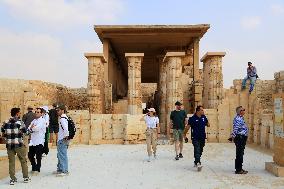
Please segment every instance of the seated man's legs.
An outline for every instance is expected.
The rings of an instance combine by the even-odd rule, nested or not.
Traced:
[[[249,78],[247,75],[242,81],[242,89],[245,89],[246,87],[246,82]]]
[[[252,92],[253,91],[256,80],[256,77],[250,77],[250,87],[249,92]]]

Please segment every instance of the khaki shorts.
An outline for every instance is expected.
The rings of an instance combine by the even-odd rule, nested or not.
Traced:
[[[184,130],[180,129],[173,129],[173,135],[174,141],[178,141],[182,142],[183,140],[183,138]]]

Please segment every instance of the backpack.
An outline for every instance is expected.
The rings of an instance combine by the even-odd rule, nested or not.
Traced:
[[[69,133],[68,140],[73,139],[75,135],[76,131],[76,127],[74,122],[70,116],[67,116],[67,118],[66,117],[62,117],[62,118],[67,119],[68,122],[68,129]],[[61,124],[60,125],[63,130],[64,130]]]

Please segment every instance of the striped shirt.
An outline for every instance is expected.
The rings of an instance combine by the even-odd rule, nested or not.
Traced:
[[[16,117],[12,117],[14,118],[10,118],[8,122],[5,122],[1,128],[2,136],[6,138],[6,148],[9,149],[13,149],[24,146],[23,145],[23,133],[26,133],[26,129],[25,125],[21,120]]]
[[[235,137],[237,135],[243,135],[247,136],[248,134],[248,127],[245,122],[244,117],[240,116],[241,115],[236,115],[236,116],[233,121],[233,128],[232,137]]]

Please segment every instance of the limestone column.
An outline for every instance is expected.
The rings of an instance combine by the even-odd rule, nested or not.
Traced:
[[[200,39],[198,38],[196,38],[193,43],[193,77],[195,82],[197,82],[199,79],[199,43]]]
[[[141,65],[144,55],[144,53],[125,53],[125,56],[127,60],[128,64],[128,114],[134,115],[137,114],[142,114],[142,102],[141,83]]]
[[[202,57],[201,62],[203,62],[203,95],[202,100],[203,98],[203,104],[204,108],[210,109],[214,109],[218,107],[224,97],[223,90],[223,82],[222,63],[222,59],[225,55],[227,53],[223,52],[208,52]]]
[[[89,104],[89,109],[90,113],[99,114],[101,114],[105,112],[104,101],[104,81],[103,83],[104,75],[104,67],[105,59],[102,53],[85,53],[85,56],[88,60],[88,79],[87,92]]]
[[[159,62],[159,67],[160,65],[159,72],[160,70],[159,77],[159,84],[160,102],[160,115],[159,120],[160,118],[160,126],[162,135],[167,133],[167,129],[166,118],[167,117],[166,110],[166,101],[167,97],[166,93],[167,93],[166,83],[167,79],[166,72],[166,63],[162,61],[164,60],[162,59],[160,59]]]
[[[284,93],[278,93],[273,96],[274,102],[274,118],[273,122],[274,128],[274,147],[273,152],[274,150],[273,162],[266,162],[265,165],[265,169],[270,172],[279,177],[284,177],[284,110]]]
[[[181,103],[183,99],[182,96],[182,82],[181,84],[180,79],[182,72],[182,63],[181,65],[182,57],[186,54],[183,52],[167,52],[165,57],[163,61],[166,65],[166,105],[167,123],[166,121],[167,127],[167,135],[169,138],[170,134],[170,130],[169,126],[170,120],[170,115],[171,111],[175,109],[175,105],[174,105],[176,101],[181,101]]]

